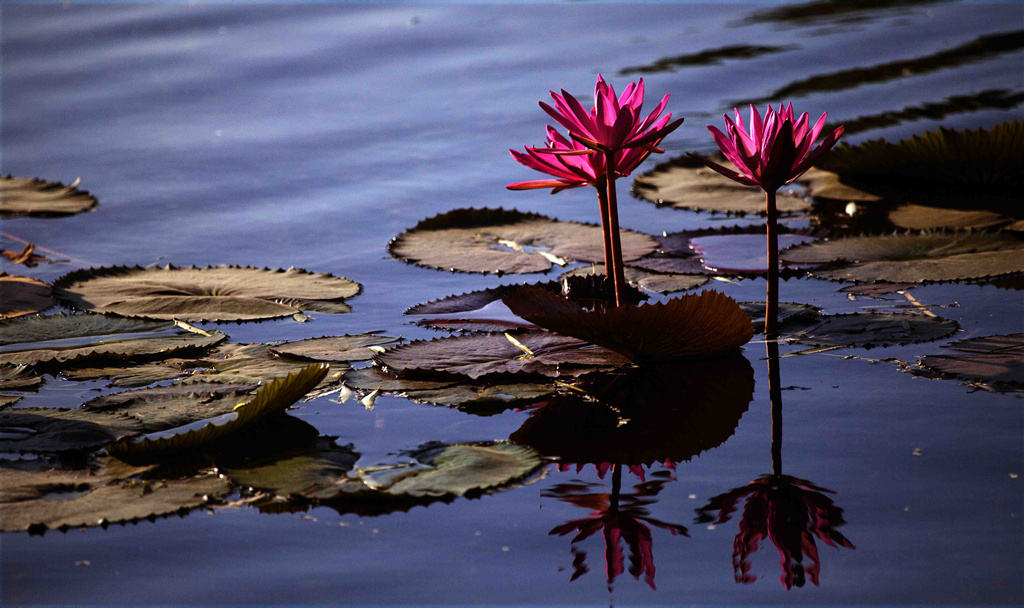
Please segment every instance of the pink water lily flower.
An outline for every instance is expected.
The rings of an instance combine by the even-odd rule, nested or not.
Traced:
[[[644,94],[644,85],[642,77],[637,83],[630,82],[619,97],[613,88],[600,75],[595,86],[594,107],[588,112],[575,97],[563,90],[558,94],[550,92],[556,107],[540,102],[540,106],[555,120],[569,131],[570,137],[593,150],[614,151],[642,146],[650,146],[650,151],[662,152],[653,146],[683,123],[683,118],[670,123],[671,113],[661,117],[669,98],[667,94],[647,117],[641,118]]]
[[[791,183],[809,169],[818,158],[836,144],[845,130],[841,125],[814,148],[814,144],[824,128],[827,112],[811,127],[807,112],[794,120],[792,104],[784,107],[780,104],[779,111],[774,111],[769,104],[763,119],[754,106],[750,106],[751,115],[749,132],[745,128],[739,110],[734,108],[735,120],[725,116],[726,134],[711,125],[707,125],[717,145],[727,159],[735,165],[739,172],[731,170],[691,152],[690,156],[697,158],[710,168],[731,179],[747,185],[759,186],[766,191],[773,192],[782,186]]]

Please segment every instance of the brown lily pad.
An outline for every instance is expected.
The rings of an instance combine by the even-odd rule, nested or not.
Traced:
[[[34,178],[20,178],[4,175],[0,180],[0,217],[13,217],[25,215],[56,216],[73,214],[94,209],[97,204],[97,199],[87,192],[76,188],[78,181],[69,186],[59,182],[48,182]]]
[[[871,348],[933,341],[948,337],[956,332],[959,326],[955,321],[936,317],[916,314],[881,313],[856,313],[848,314],[823,316],[818,323],[793,335],[794,341],[817,346],[852,347]]]
[[[627,266],[623,269],[624,278],[633,286],[639,289],[651,292],[666,294],[693,289],[703,285],[710,281],[710,277],[706,275],[651,272],[643,269]],[[604,264],[591,264],[593,265],[575,269],[563,274],[561,278],[575,276],[606,276]]]
[[[907,370],[916,375],[937,378],[947,378],[967,381],[1000,392],[1015,392],[1024,391],[1024,333],[1003,335],[994,335],[957,341],[946,347],[963,353],[952,355],[930,355],[920,359],[917,367]]]
[[[50,285],[28,277],[11,275],[0,273],[0,319],[4,319],[22,316],[46,310],[56,305]]]
[[[635,195],[659,205],[670,205],[674,208],[740,215],[751,214],[766,215],[765,195],[762,190],[735,182],[706,167],[700,161],[684,156],[659,165],[651,171],[636,178],[633,191]],[[779,192],[777,198],[777,208],[780,213],[804,213],[811,209],[810,201],[789,192]],[[727,168],[735,170],[733,166],[718,154],[715,161]]]
[[[1003,233],[938,233],[856,237],[817,242],[788,249],[780,253],[780,258],[789,263],[802,264],[844,261],[856,263],[842,268],[812,271],[813,276],[835,280],[859,282],[877,282],[915,283],[971,280],[1019,273],[1024,271],[1024,241]]]
[[[887,217],[891,223],[900,228],[915,230],[962,230],[991,228],[1011,223],[1011,219],[997,212],[985,210],[959,210],[913,204],[899,206],[891,211]]]
[[[17,453],[50,452],[96,449],[118,439],[143,432],[145,428],[142,422],[134,418],[109,413],[88,411],[80,409],[36,408],[20,408],[0,411],[0,451]]]
[[[901,283],[879,282],[880,283],[861,284],[844,287],[838,290],[841,293],[848,293],[856,295],[871,296],[885,295],[908,290],[918,286],[916,283]]]
[[[709,356],[737,349],[751,339],[754,332],[749,318],[732,298],[714,291],[682,296],[663,303],[616,307],[612,305],[597,306],[589,310],[581,308],[578,303],[556,294],[534,288],[525,287],[505,295],[502,300],[517,315],[548,329],[605,347],[621,354],[630,361],[649,363]]]
[[[515,344],[503,334],[483,334],[441,338],[428,341],[416,341],[393,348],[375,357],[377,363],[400,375],[460,374],[473,378],[492,375],[525,373],[551,377],[575,376],[597,370],[615,368],[628,363],[625,358],[609,350],[589,345],[584,341],[547,332],[540,331],[521,334],[514,337],[525,349]]]
[[[571,261],[603,262],[603,236],[599,226],[555,220],[542,215],[499,209],[457,209],[422,221],[413,228],[396,237],[389,243],[388,250],[396,258],[422,266],[453,271],[502,274],[546,272],[556,263],[563,265]],[[625,261],[634,260],[655,250],[657,244],[651,236],[622,229],[621,236],[622,257]]]
[[[359,294],[360,285],[344,278],[292,268],[287,270],[230,266],[177,268],[169,265],[165,267],[111,267],[75,271],[60,278],[54,284],[55,295],[64,302],[79,309],[116,314],[123,316],[191,321],[239,321],[276,318],[293,315],[302,310],[316,310],[328,312],[347,312],[349,307],[340,300]]]
[[[390,344],[396,342],[399,338],[378,335],[378,331],[358,335],[328,336],[317,338],[313,338],[272,346],[268,349],[270,353],[280,356],[309,361],[345,362],[370,360],[375,352],[368,347]]]
[[[815,322],[821,314],[821,309],[808,304],[785,302],[778,302],[777,321],[779,325],[778,330],[783,333],[788,333],[795,328],[804,327],[809,323]],[[756,332],[763,332],[766,306],[765,302],[737,302],[751,320]]]
[[[43,378],[33,373],[29,367],[24,365],[10,366],[4,365],[0,367],[0,390],[20,389],[20,390],[36,388],[43,383]]]
[[[441,318],[437,319],[423,319],[416,322],[418,326],[444,331],[456,331],[472,333],[484,333],[507,332],[516,333],[538,329],[537,325],[516,321],[509,321],[501,319],[460,319]]]

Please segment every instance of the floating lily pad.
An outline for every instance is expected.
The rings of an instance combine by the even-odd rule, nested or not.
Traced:
[[[1011,219],[994,211],[982,210],[959,210],[912,204],[898,207],[890,212],[888,218],[896,227],[915,230],[958,230],[991,228],[1011,223]]]
[[[300,497],[310,499],[325,499],[337,497],[359,457],[351,446],[339,446],[329,438],[321,437],[313,443],[251,459],[244,464],[228,465],[222,471],[238,484],[285,497]],[[351,483],[349,490],[363,489],[362,484]]]
[[[146,467],[133,467],[114,458],[98,457],[87,468],[70,470],[22,470],[6,467],[0,468],[0,527],[4,531],[26,530],[37,532],[50,529],[103,525],[180,513],[222,499],[230,490],[230,483],[218,474],[211,472],[185,479],[155,480],[137,480],[132,478],[146,471]]]
[[[19,251],[10,251],[0,249],[0,255],[9,260],[14,264],[22,264],[30,268],[37,266],[41,262],[53,263],[55,261],[35,253],[36,245],[33,243],[28,243]]]
[[[814,322],[820,316],[821,310],[811,305],[799,303],[778,302],[777,318],[780,333],[787,333],[792,331],[794,327],[802,327],[809,323]],[[765,302],[737,302],[750,319],[755,329],[759,333],[763,330],[766,306]]]
[[[56,296],[66,303],[80,309],[126,316],[191,321],[238,321],[275,318],[294,315],[301,310],[330,310],[334,312],[347,312],[348,306],[332,307],[342,299],[354,296],[360,291],[360,285],[347,279],[298,269],[278,270],[231,266],[178,268],[167,266],[162,268],[120,267],[98,268],[72,272],[58,279],[54,286]]]
[[[808,195],[815,199],[824,199],[845,202],[875,203],[883,200],[883,195],[870,193],[849,183],[844,183],[839,175],[833,172],[817,168],[812,168],[799,178],[799,183],[805,186]]]
[[[424,319],[417,321],[416,325],[433,329],[447,331],[457,331],[475,333],[482,333],[509,332],[516,333],[538,329],[537,325],[516,321],[508,321],[500,319],[455,319],[441,318],[439,319]]]
[[[22,395],[0,394],[0,408],[2,408],[16,403],[22,399]]]
[[[83,404],[81,408],[88,411],[114,413],[136,419],[142,424],[145,431],[159,431],[230,413],[238,405],[251,398],[246,395],[256,389],[257,385],[249,383],[206,382],[190,380],[181,383],[123,392],[97,397]]]
[[[118,439],[143,432],[146,428],[140,420],[115,414],[74,409],[42,408],[19,408],[0,412],[0,452],[52,452],[98,448]]]
[[[128,388],[142,387],[158,382],[180,378],[188,375],[193,362],[183,359],[172,358],[163,360],[149,362],[131,363],[119,365],[100,362],[94,366],[63,368],[60,373],[69,380],[84,381],[108,379],[110,386]]]
[[[881,282],[877,283],[852,285],[837,290],[841,293],[850,293],[855,295],[872,296],[886,295],[908,290],[918,286],[916,283],[898,283]]]
[[[88,361],[111,359],[131,359],[136,357],[163,356],[208,348],[226,339],[226,335],[214,330],[204,335],[179,329],[172,323],[162,323],[133,319],[121,319],[99,315],[69,315],[60,314],[44,317],[25,317],[0,321],[0,363],[7,364],[73,363],[78,364]]]
[[[959,326],[955,321],[936,317],[916,314],[876,313],[855,313],[849,314],[823,316],[819,323],[797,333],[793,337],[797,342],[819,346],[854,347],[870,348],[932,341],[948,337],[956,332]]]
[[[20,178],[4,175],[0,180],[0,216],[7,217],[26,215],[57,216],[73,214],[93,209],[97,204],[97,199],[87,192],[76,188],[77,182],[69,186],[58,182],[48,182],[34,178]]]
[[[684,156],[659,165],[651,171],[636,178],[633,191],[635,195],[659,205],[669,205],[675,208],[740,215],[751,214],[766,215],[765,195],[759,188],[742,185],[727,178],[708,168],[696,159]],[[776,206],[780,213],[804,213],[811,209],[810,201],[790,192],[782,191],[778,193]],[[716,162],[729,169],[736,170],[727,160],[717,155]]]
[[[56,301],[53,299],[51,287],[45,283],[28,277],[0,274],[0,319],[5,319],[27,315],[48,309],[56,305]]]
[[[250,401],[235,406],[231,412],[215,418],[161,432],[119,441],[109,446],[108,450],[112,455],[123,457],[146,458],[193,449],[197,447],[212,444],[232,434],[253,426],[288,408],[321,382],[327,374],[329,366],[323,363],[310,365],[297,373],[269,382],[258,390]]]
[[[946,355],[930,355],[922,358],[918,363],[919,367],[908,370],[914,374],[928,377],[958,379],[980,384],[987,388],[1001,392],[1020,391],[1024,390],[1024,332],[1015,334],[986,336],[957,341],[946,347],[951,349],[960,351],[964,354]]]
[[[665,294],[693,289],[705,284],[710,281],[710,276],[698,274],[683,274],[652,272],[642,269],[625,266],[624,271],[624,277],[630,284],[639,289],[652,292]],[[606,276],[604,264],[591,264],[593,265],[575,269],[563,274],[560,278],[578,276]]]
[[[465,293],[458,295],[451,295],[440,299],[418,304],[407,309],[403,314],[412,315],[439,315],[469,312],[478,310],[493,302],[500,300],[502,294],[505,290],[504,286]]]
[[[370,360],[375,352],[368,347],[388,344],[396,342],[399,338],[378,335],[378,331],[364,334],[312,338],[269,347],[269,352],[281,356],[304,360],[335,362],[345,362]]]
[[[686,295],[661,303],[636,306],[598,306],[591,310],[582,309],[577,303],[556,294],[534,288],[525,287],[504,295],[503,300],[514,313],[542,327],[614,350],[633,362],[655,362],[709,356],[737,349],[752,338],[753,330],[750,320],[734,300],[715,291],[707,291],[693,295]]]
[[[555,262],[563,265],[570,261],[603,262],[603,236],[599,226],[555,220],[542,215],[499,209],[457,209],[422,221],[413,228],[393,239],[388,246],[389,252],[395,257],[414,264],[445,270],[499,274],[547,272]],[[621,236],[622,257],[627,262],[654,251],[656,243],[651,236],[622,229]]]
[[[0,390],[23,389],[30,389],[40,386],[43,382],[43,378],[33,373],[29,367],[24,365],[10,366],[0,366]]]
[[[814,276],[836,280],[863,282],[883,281],[912,283],[969,280],[1024,272],[1024,242],[1008,234],[977,233],[957,234],[943,234],[895,235],[859,237],[824,241],[793,247],[780,253],[780,258],[788,263],[803,264],[825,263],[838,261],[857,262],[852,266],[836,269],[811,271]]]
[[[574,376],[600,369],[611,369],[629,363],[623,357],[607,349],[591,346],[584,341],[547,332],[529,332],[515,337],[529,352],[518,346],[502,334],[469,335],[414,342],[396,347],[376,356],[375,360],[384,367],[401,375],[420,374],[459,374],[474,378],[496,374],[537,374],[550,377]]]

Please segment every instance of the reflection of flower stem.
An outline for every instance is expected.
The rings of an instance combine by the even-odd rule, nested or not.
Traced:
[[[778,237],[776,195],[776,190],[765,190],[767,221],[767,290],[765,320],[765,336],[769,343],[777,337],[778,295]]]
[[[776,340],[767,340],[766,344],[769,374],[769,392],[771,405],[772,435],[772,443],[771,452],[773,475],[782,475],[782,405],[779,360],[779,348]]]
[[[624,275],[617,212],[617,200],[615,182],[615,152],[609,149],[605,154],[607,202],[608,230],[610,237],[613,267],[612,272],[617,307],[622,306],[626,300]]]

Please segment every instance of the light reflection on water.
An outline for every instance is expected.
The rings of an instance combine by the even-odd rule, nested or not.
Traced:
[[[1011,31],[1023,22],[1020,5],[924,4],[801,21],[743,21],[752,11],[741,5],[379,6],[3,6],[3,173],[82,182],[100,201],[98,211],[68,218],[4,220],[1,230],[66,254],[77,266],[160,263],[295,266],[349,277],[365,285],[348,315],[315,315],[312,323],[277,322],[224,326],[235,342],[255,342],[386,329],[415,339],[437,334],[408,324],[401,311],[418,302],[523,279],[446,274],[387,260],[386,240],[428,216],[461,206],[506,206],[572,220],[596,222],[596,207],[589,191],[509,193],[504,184],[532,178],[506,151],[542,141],[545,118],[535,103],[558,86],[585,98],[597,72],[622,83],[621,69],[748,43],[794,49],[644,74],[650,96],[672,93],[669,110],[688,121],[667,143],[669,156],[710,147],[705,129],[733,100],[757,98],[814,75],[934,55],[985,35]],[[821,550],[820,585],[784,592],[771,559],[753,564],[766,581],[736,586],[729,561],[735,529],[692,524],[696,508],[767,471],[771,426],[761,345],[746,348],[758,382],[754,400],[727,443],[681,464],[647,509],[655,519],[687,524],[691,538],[655,538],[658,591],[621,575],[612,590],[615,602],[1021,602],[1020,478],[1022,414],[1016,397],[970,393],[953,383],[930,382],[836,354],[784,359],[787,473],[839,490],[854,551]],[[260,515],[248,509],[79,532],[3,536],[5,602],[173,603],[380,602],[606,602],[609,592],[595,575],[570,583],[573,557],[551,528],[581,516],[577,507],[540,497],[559,483],[599,481],[588,471],[552,472],[545,480],[507,493],[379,517],[358,517],[315,508],[308,516]],[[528,419],[525,411],[482,418],[384,396],[372,412],[318,400],[296,414],[341,444],[353,442],[367,465],[430,441],[479,441],[507,437]],[[1020,50],[956,67],[799,98],[799,109],[842,121],[994,89],[1021,92]],[[913,292],[924,303],[961,305],[940,313],[960,320],[965,337],[1020,330],[1020,292],[982,286],[928,286]],[[621,196],[622,226],[655,233],[722,224],[721,218],[663,209]],[[783,283],[782,297],[845,313],[859,308],[826,283],[806,280]],[[962,129],[1022,116],[1019,107],[951,114],[940,123]],[[94,394],[91,383],[74,392],[63,382],[26,400],[70,407]],[[934,128],[939,122],[925,118],[860,133],[850,139],[896,138]],[[851,354],[909,360],[941,347],[926,344]],[[763,284],[750,280],[715,287],[738,299],[760,300]],[[50,281],[70,267],[42,265],[31,274]]]

